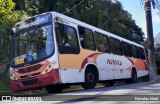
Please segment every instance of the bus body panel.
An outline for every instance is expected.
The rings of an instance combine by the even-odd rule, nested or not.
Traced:
[[[99,53],[97,52],[93,53],[92,51],[84,50],[86,49],[81,49],[81,53],[77,55],[73,55],[69,54],[61,55],[60,53],[60,59],[61,63],[60,67],[64,70],[59,71],[61,72],[61,77],[62,83],[72,83],[83,82],[85,78],[84,77],[85,70],[87,65],[90,64],[92,64],[96,66],[98,70],[99,75],[99,79],[100,81],[104,80],[108,80],[121,79],[131,78],[131,71],[133,67],[135,67],[137,71],[137,76],[139,77],[144,76],[148,74],[148,68],[146,62],[143,60],[132,58],[126,57],[124,56],[114,55],[107,53]],[[86,54],[83,54],[84,53]],[[76,69],[73,69],[74,68]]]
[[[148,69],[147,62],[144,60],[128,57],[126,57],[122,55],[115,55],[111,53],[103,53],[96,50],[95,51],[91,50],[83,49],[80,44],[80,40],[78,32],[78,26],[82,26],[90,29],[97,32],[101,33],[110,37],[113,37],[120,40],[137,46],[143,48],[143,46],[120,37],[92,26],[87,24],[55,12],[51,12],[52,16],[53,34],[54,39],[55,51],[53,55],[49,58],[35,64],[29,65],[23,67],[15,68],[10,68],[10,73],[11,71],[10,78],[12,73],[18,79],[13,81],[11,77],[10,84],[12,92],[13,91],[26,90],[41,87],[45,87],[49,85],[56,84],[75,83],[84,82],[85,80],[85,71],[88,65],[94,65],[98,70],[99,77],[99,81],[110,80],[118,79],[131,78],[131,74],[132,68],[136,68],[137,76],[140,77],[147,75],[148,75]],[[75,28],[77,32],[78,41],[80,49],[80,53],[78,54],[60,54],[58,48],[58,46],[55,33],[55,20],[57,17],[63,19],[60,21],[64,21],[64,24],[66,24]],[[32,69],[33,70],[30,72],[20,72],[18,71],[23,69],[24,70],[28,70]],[[47,69],[51,71],[49,73],[45,73]],[[39,67],[34,67],[37,65],[42,65]],[[31,68],[38,68],[35,70]],[[49,68],[50,63],[51,67]]]
[[[100,76],[99,74],[100,78],[100,80],[110,80],[115,79],[114,72],[114,68],[112,67],[114,67],[112,63],[111,65],[109,61],[111,60],[109,59],[113,59],[113,55],[112,54],[104,53],[103,53],[99,55],[96,60],[97,65],[99,72]]]

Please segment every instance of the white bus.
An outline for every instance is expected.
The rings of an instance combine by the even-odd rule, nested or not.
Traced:
[[[115,80],[124,79],[128,82],[136,82],[138,78],[144,76],[148,74],[148,66],[146,60],[143,46],[136,43],[123,38],[90,25],[85,23],[61,14],[56,12],[49,12],[32,17],[18,23],[12,28],[13,32],[11,42],[11,55],[10,78],[10,82],[11,90],[14,91],[28,90],[33,89],[46,87],[46,89],[49,93],[53,93],[63,91],[64,85],[73,84],[81,84],[83,88],[87,89],[94,88],[98,82],[108,83],[113,86]]]

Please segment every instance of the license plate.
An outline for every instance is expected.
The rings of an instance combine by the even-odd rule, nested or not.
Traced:
[[[24,63],[24,59],[18,59],[20,60],[16,60],[15,63],[16,65]]]

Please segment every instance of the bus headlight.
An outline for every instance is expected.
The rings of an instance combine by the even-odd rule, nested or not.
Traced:
[[[51,72],[51,71],[53,68],[53,64],[49,64],[42,73],[42,74],[46,74],[50,72]]]
[[[13,80],[18,80],[18,79],[12,72],[10,75],[10,79]]]

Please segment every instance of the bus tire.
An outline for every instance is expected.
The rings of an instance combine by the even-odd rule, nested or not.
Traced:
[[[136,83],[138,80],[136,69],[132,69],[132,71],[131,78],[126,80],[126,83]]]
[[[82,84],[82,87],[85,89],[91,89],[95,87],[98,81],[98,74],[97,69],[96,71],[94,67],[88,67],[85,72],[85,80]]]
[[[53,93],[58,93],[62,92],[63,88],[63,86],[59,84],[60,85],[50,85],[46,87],[46,90],[47,92],[52,94]]]

